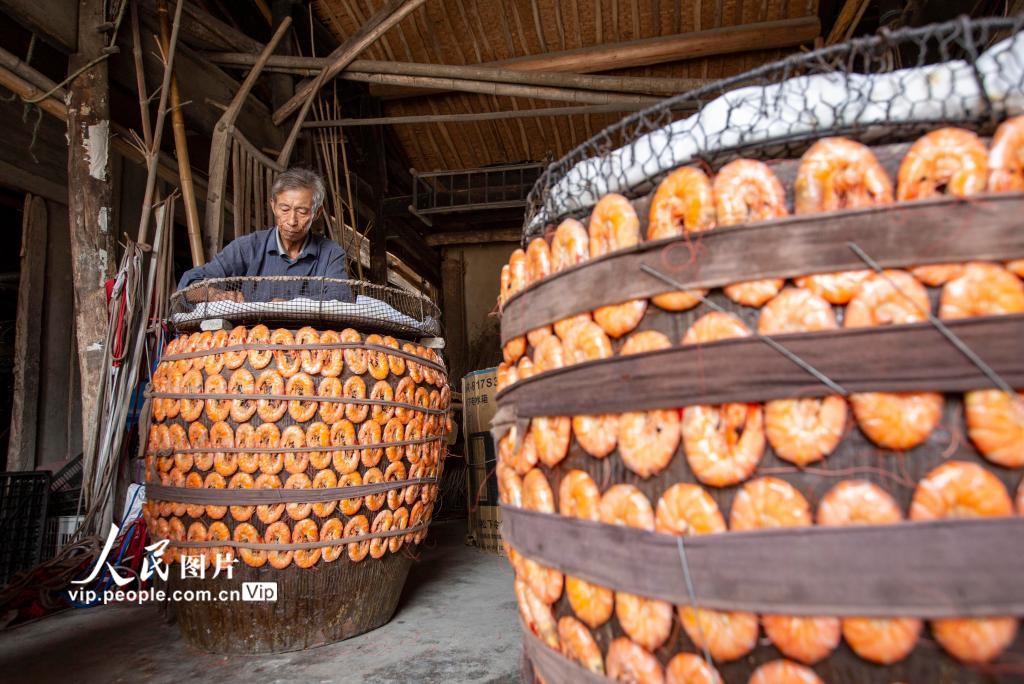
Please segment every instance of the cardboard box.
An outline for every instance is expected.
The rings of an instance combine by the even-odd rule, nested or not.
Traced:
[[[490,422],[496,411],[494,396],[497,392],[496,367],[473,372],[465,376],[462,381],[464,428],[468,472],[467,489],[469,519],[468,542],[489,551],[503,554],[500,532],[501,516],[499,506],[497,482],[494,473],[497,452],[490,431]]]

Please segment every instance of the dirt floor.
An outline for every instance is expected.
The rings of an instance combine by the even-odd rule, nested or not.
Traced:
[[[197,650],[182,641],[176,626],[165,623],[153,606],[115,606],[69,611],[0,633],[0,681],[37,682],[199,681],[240,682],[512,682],[519,681],[520,638],[517,612],[512,587],[512,571],[504,559],[464,545],[465,523],[434,524],[422,550],[421,561],[413,567],[397,611],[390,623],[370,633],[331,645],[300,652],[263,656],[217,656]]]

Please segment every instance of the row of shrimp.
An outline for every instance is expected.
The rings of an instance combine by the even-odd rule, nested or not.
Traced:
[[[737,484],[752,476],[763,457],[767,443],[780,458],[802,467],[824,459],[835,450],[847,431],[847,402],[839,395],[822,398],[784,399],[759,403],[733,403],[615,414],[534,418],[517,451],[518,434],[511,430],[499,444],[499,456],[522,473],[539,462],[554,468],[568,453],[572,436],[591,457],[604,458],[617,449],[624,466],[645,478],[667,469],[680,443],[691,470],[700,482],[719,487]],[[851,394],[848,402],[858,425],[869,440],[886,449],[907,450],[924,443],[940,423],[943,413],[943,394],[929,392]],[[1024,466],[1024,395],[1012,396],[996,389],[967,392],[964,403],[968,436],[981,454],[997,465],[1014,468]],[[923,286],[910,274],[899,270],[866,277],[846,310],[844,326],[852,328],[925,320],[929,300]],[[497,374],[499,390],[521,379],[579,361],[612,357],[612,343],[601,328],[584,316],[552,330],[537,342],[532,359],[524,355],[515,366],[500,365]],[[787,287],[761,308],[756,332],[765,336],[837,329],[835,313],[827,301],[807,288]],[[990,298],[973,286],[991,271],[1004,272],[1000,265],[969,263],[964,274],[945,285],[939,314],[944,318],[990,313],[1024,312],[1024,285],[1019,298]],[[698,319],[682,337],[682,345],[703,344],[753,334],[736,315],[712,311]],[[628,335],[618,352],[620,356],[662,350],[673,345],[664,333],[648,330]],[[952,311],[970,297],[972,309]]]
[[[1024,116],[1005,120],[994,136],[990,150],[976,134],[960,128],[944,128],[928,133],[913,144],[899,166],[895,193],[891,178],[868,147],[844,138],[825,138],[815,143],[802,157],[794,185],[794,207],[796,215],[885,205],[893,202],[925,199],[944,194],[965,197],[984,192],[1024,191]],[[646,235],[648,241],[698,233],[724,226],[775,219],[789,215],[784,188],[769,166],[757,160],[741,159],[725,165],[711,180],[702,170],[689,167],[678,168],[661,182],[651,200]],[[516,250],[502,269],[499,294],[500,307],[519,291],[564,269],[641,243],[641,223],[632,204],[620,194],[604,195],[592,211],[587,228],[574,219],[567,219],[555,229],[550,246],[544,238],[535,238],[524,250]],[[593,317],[614,338],[631,331],[642,318],[647,303],[641,300],[596,310]],[[776,295],[785,283],[782,279],[764,279],[725,286],[725,294],[738,304],[759,307]],[[865,271],[808,276],[806,285],[830,299],[847,299]],[[651,299],[655,305],[674,312],[696,307],[706,290],[667,293]],[[929,285],[939,285],[963,271],[961,265],[947,264],[915,268],[915,274]],[[1024,278],[1024,258],[1008,262],[1009,269]]]
[[[676,616],[691,641],[718,662],[730,662],[746,656],[757,646],[762,628],[769,641],[786,657],[811,666],[829,656],[843,640],[862,658],[885,666],[906,659],[919,640],[923,622],[915,618],[805,617],[710,610],[670,604],[599,586],[548,568],[505,547],[516,573],[516,592],[524,622],[541,639],[590,670],[616,677],[609,658],[604,662],[590,631],[607,623],[614,614],[630,648],[627,660],[643,672],[662,672],[654,651],[668,642]],[[713,498],[697,484],[679,483],[667,488],[654,507],[636,486],[616,483],[602,494],[593,479],[581,470],[566,471],[558,487],[558,499],[540,468],[531,470],[522,479],[510,468],[498,466],[499,489],[502,503],[545,512],[680,536],[814,525],[840,526],[893,524],[903,520],[903,512],[890,494],[876,484],[861,480],[840,481],[821,498],[815,517],[806,498],[789,483],[774,477],[760,477],[742,486],[733,502],[728,525]],[[1000,480],[973,462],[949,461],[931,471],[917,486],[909,510],[909,520],[1013,516],[1013,502]],[[947,652],[965,663],[985,663],[999,656],[1016,637],[1017,622],[1012,616],[995,618],[939,619],[930,622],[933,636]],[[575,617],[564,617],[556,623],[551,607],[564,593]],[[1018,512],[1024,516],[1024,481],[1018,492]]]
[[[346,373],[356,376],[369,375],[371,379],[379,381],[408,374],[413,382],[443,387],[448,382],[441,357],[432,349],[410,343],[401,343],[393,337],[374,334],[363,336],[351,327],[339,332],[330,330],[320,332],[311,327],[304,327],[295,332],[282,328],[271,331],[263,324],[248,329],[242,325],[230,330],[205,331],[180,336],[169,341],[164,350],[164,356],[203,354],[199,356],[161,362],[154,373],[153,384],[171,388],[177,387],[190,370],[204,371],[207,377],[220,375],[224,369],[235,370],[247,365],[250,371],[262,371],[270,366],[280,378],[287,380],[301,373],[309,377],[340,378]],[[368,347],[325,349],[303,347],[330,344],[362,344]],[[279,345],[296,347],[292,349],[240,349],[246,345]],[[399,350],[402,354],[387,353],[388,349]],[[417,362],[408,357],[419,358],[428,363]]]
[[[327,515],[319,524],[309,517],[278,520],[260,525],[262,532],[250,522],[235,522],[232,530],[224,520],[215,519],[207,523],[197,520],[188,525],[178,516],[164,516],[155,510],[167,505],[161,502],[148,502],[143,511],[151,536],[157,540],[168,539],[177,544],[167,548],[163,559],[172,564],[183,556],[199,557],[204,568],[217,563],[217,555],[221,556],[221,566],[231,562],[236,556],[250,567],[259,568],[268,564],[275,569],[284,569],[293,563],[299,568],[312,568],[318,561],[333,562],[345,551],[352,562],[359,562],[367,556],[378,560],[388,551],[395,553],[406,543],[418,544],[426,537],[427,527],[408,533],[303,549],[283,550],[268,550],[244,546],[248,544],[298,544],[328,542],[373,534],[381,534],[429,524],[434,503],[417,500],[411,507],[375,508],[367,515],[353,514],[345,520]],[[176,543],[230,541],[242,546],[216,546],[190,547]],[[336,506],[337,501],[318,504],[287,504],[290,513],[294,507]]]

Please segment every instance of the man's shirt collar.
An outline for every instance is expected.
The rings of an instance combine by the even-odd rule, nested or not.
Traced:
[[[273,254],[277,254],[292,263],[299,261],[308,255],[312,235],[311,230],[307,235],[298,255],[294,260],[290,257],[285,249],[281,240],[279,230],[275,227],[273,228],[274,240],[268,240],[267,245],[267,252]]]

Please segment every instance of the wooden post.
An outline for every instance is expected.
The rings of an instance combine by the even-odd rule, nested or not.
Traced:
[[[450,377],[457,382],[468,370],[467,366],[469,362],[466,325],[464,282],[464,262],[462,249],[450,249],[443,250],[442,267],[442,318],[446,335],[447,354],[450,365]]]
[[[20,276],[18,293],[14,361],[14,383],[12,412],[6,470],[32,470],[36,465],[36,451],[38,420],[38,404],[40,385],[40,361],[43,294],[47,247],[47,213],[44,200],[38,196],[26,195],[23,215]]]
[[[82,421],[85,426],[94,425],[97,418],[97,397],[101,382],[107,322],[105,281],[114,275],[117,261],[115,227],[111,225],[110,132],[109,86],[107,60],[100,60],[72,81],[68,87],[67,121],[68,125],[68,204],[71,238],[72,269],[74,288],[76,334],[81,378]],[[97,29],[106,22],[104,0],[80,0],[78,4],[78,51],[69,58],[68,70],[73,73],[104,53],[106,36]],[[94,430],[85,428],[83,448],[88,460],[92,455]]]
[[[274,73],[269,76],[272,109],[276,109],[281,106],[294,95],[294,78],[286,74]],[[277,26],[286,18],[291,18],[295,5],[295,0],[273,0],[270,7],[271,17],[271,26]],[[286,40],[279,44],[276,54],[284,56],[289,56],[293,55],[292,41]]]

